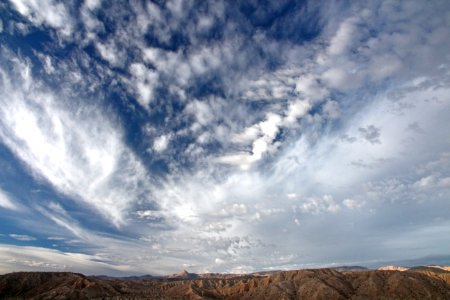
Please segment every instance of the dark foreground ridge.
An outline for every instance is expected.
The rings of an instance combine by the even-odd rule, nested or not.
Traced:
[[[450,272],[442,269],[427,267],[425,268],[412,268],[406,271],[388,270],[378,270],[338,271],[334,269],[316,269],[292,271],[281,271],[243,275],[217,274],[195,274],[184,272],[172,276],[156,277],[151,276],[120,278],[100,276],[87,276],[75,273],[59,272],[22,272],[0,275],[0,299],[162,299],[328,299],[450,299]]]

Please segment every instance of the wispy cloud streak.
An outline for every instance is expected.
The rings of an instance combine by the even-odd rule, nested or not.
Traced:
[[[63,194],[92,206],[102,215],[116,225],[125,224],[125,216],[130,204],[145,197],[145,184],[149,179],[145,169],[132,151],[124,144],[121,130],[106,118],[105,114],[93,105],[83,104],[77,99],[70,99],[67,94],[53,94],[32,77],[30,62],[9,56],[14,60],[14,74],[2,69],[0,116],[1,121],[0,134],[2,140],[14,153],[37,177],[45,180]]]

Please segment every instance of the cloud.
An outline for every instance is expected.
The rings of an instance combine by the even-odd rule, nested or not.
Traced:
[[[122,63],[124,59],[123,60],[123,55],[121,55],[114,44],[115,43],[104,44],[100,43],[96,43],[96,48],[100,54],[103,59],[104,59],[108,62],[113,66],[120,66]]]
[[[304,116],[308,113],[312,106],[309,102],[310,101],[303,100],[299,100],[301,101],[296,101],[291,103],[288,108],[288,109],[284,122],[289,126],[296,124],[298,118],[300,118]]]
[[[379,144],[381,143],[380,138],[380,128],[378,128],[373,125],[370,125],[366,127],[362,127],[358,128],[358,130],[363,138],[372,144]]]
[[[247,215],[248,211],[247,206],[244,204],[240,204],[234,203],[229,207],[221,209],[217,214],[218,215],[222,217],[238,217],[243,215]]]
[[[324,99],[329,95],[329,91],[320,83],[320,79],[315,77],[311,74],[306,74],[308,75],[301,76],[298,80],[295,88],[297,92],[298,92],[306,98],[314,101]]]
[[[427,188],[435,184],[436,178],[434,176],[430,175],[431,176],[424,177],[420,179],[420,180],[415,183],[416,186],[422,188]]]
[[[225,260],[218,258],[215,259],[215,264],[219,265],[223,265],[227,263]]]
[[[346,134],[345,134],[341,136],[341,139],[346,142],[351,143],[355,142],[357,139],[356,137],[350,136]]]
[[[136,215],[140,218],[142,218],[152,220],[157,220],[161,218],[162,216],[162,214],[160,212],[152,210],[139,210],[141,211],[136,211]]]
[[[16,234],[9,234],[10,237],[19,241],[33,241],[37,240],[36,238],[28,235]]]
[[[86,0],[84,3],[84,4],[88,9],[93,10],[94,10],[98,8],[102,5],[102,0]]]
[[[414,183],[414,186],[420,189],[427,189],[439,187],[442,188],[446,188],[450,187],[450,177],[442,177],[435,175],[429,175],[421,178]]]
[[[329,212],[333,213],[337,212],[341,209],[339,204],[336,203],[331,195],[325,195],[322,197],[312,197],[307,199],[301,204],[298,207],[299,210],[305,213],[319,214],[320,213]]]
[[[153,145],[153,150],[157,152],[161,152],[167,149],[168,146],[170,141],[170,135],[161,135],[154,140]]]
[[[137,96],[137,100],[143,107],[147,107],[149,103],[153,100],[154,94],[155,89],[158,83],[158,73],[145,67],[145,65],[139,63],[135,63],[129,66],[129,70],[132,76],[131,84],[133,87]],[[111,59],[115,60],[115,55]]]
[[[360,202],[353,199],[344,199],[344,201],[342,203],[344,206],[350,209],[352,209],[361,208],[364,204],[364,202]]]
[[[32,0],[10,0],[16,10],[36,26],[46,25],[56,29],[65,37],[70,36],[73,32],[73,20],[66,6],[62,3],[58,3],[52,0],[45,0],[37,2]]]
[[[408,125],[407,130],[411,131],[418,134],[422,134],[425,133],[423,129],[420,126],[418,122],[413,122],[409,124]]]
[[[16,60],[14,69],[17,73],[11,76],[5,69],[1,69],[2,83],[1,124],[0,135],[3,141],[19,159],[31,169],[36,177],[44,179],[62,193],[95,208],[102,215],[110,219],[112,223],[118,226],[124,223],[124,215],[131,202],[137,201],[144,191],[138,186],[148,180],[146,171],[137,158],[122,141],[122,132],[94,106],[77,106],[77,100],[63,94],[56,95],[40,87],[32,76],[30,62]]]
[[[407,250],[413,255],[442,251],[448,243],[441,233],[445,226],[449,180],[448,127],[449,61],[446,51],[449,47],[448,3],[440,2],[371,2],[306,4],[279,11],[274,4],[249,16],[243,7],[222,2],[194,5],[188,1],[160,3],[131,2],[128,7],[86,0],[79,8],[45,0],[41,11],[33,1],[14,1],[15,9],[30,20],[28,24],[4,24],[19,39],[37,25],[42,30],[53,28],[81,47],[63,48],[51,33],[46,48],[21,51],[19,56],[2,49],[0,104],[0,140],[22,164],[17,168],[33,176],[33,180],[54,192],[36,193],[31,223],[40,225],[40,236],[64,237],[59,243],[75,252],[83,251],[83,270],[169,273],[187,265],[194,270],[241,271],[295,267],[333,261],[368,261],[382,254],[388,257]],[[73,268],[74,255],[59,251],[31,249],[30,256],[3,266],[14,270],[14,264],[30,268]],[[23,198],[12,195],[0,202],[1,207],[17,205]],[[57,20],[67,14],[81,15],[76,28],[70,15],[66,25]],[[296,18],[308,21],[314,32],[305,33]],[[426,246],[419,249],[401,237],[408,236]],[[264,22],[271,12],[281,13],[268,24]],[[29,224],[17,218],[14,224],[23,229]],[[439,233],[429,240],[426,232]],[[58,261],[47,260],[47,255],[58,257]],[[10,192],[7,180],[1,183]],[[118,226],[112,231],[109,220]],[[34,257],[45,253],[45,260]]]
[[[131,274],[133,271],[124,266],[116,265],[102,261],[99,257],[77,253],[63,252],[55,250],[37,247],[27,247],[7,245],[0,245],[0,256],[1,260],[0,267],[0,272],[5,273],[13,271],[63,271],[80,272],[85,274],[94,275],[109,274],[114,275]]]
[[[15,202],[11,200],[10,196],[0,189],[0,207],[12,210],[19,210],[19,208]]]
[[[54,241],[63,241],[66,239],[62,237],[49,237],[46,239]]]

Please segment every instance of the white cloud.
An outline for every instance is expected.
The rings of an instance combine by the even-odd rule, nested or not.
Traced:
[[[416,187],[420,189],[427,189],[439,187],[442,188],[446,188],[450,187],[450,177],[446,177],[440,178],[439,176],[435,175],[429,175],[424,177],[423,177],[418,180],[414,183],[414,187]]]
[[[414,76],[403,73],[404,61],[395,61],[398,57],[389,51],[375,51],[374,44],[366,45],[366,28],[375,25],[367,21],[369,15],[343,26],[331,49],[316,45],[315,49],[328,59],[323,64],[307,66],[308,73],[292,76],[292,82],[283,80],[271,73],[245,81],[239,87],[245,101],[264,99],[270,103],[259,111],[260,115],[231,129],[231,144],[224,144],[224,152],[212,161],[239,166],[248,172],[215,166],[209,166],[203,159],[200,164],[202,170],[169,184],[159,192],[157,197],[166,200],[163,211],[170,211],[167,219],[180,220],[177,232],[196,235],[186,227],[203,234],[202,220],[213,217],[212,212],[230,212],[236,203],[236,211],[230,214],[230,227],[218,233],[225,235],[238,232],[255,235],[267,242],[277,238],[264,239],[270,230],[283,233],[279,223],[270,223],[278,217],[274,213],[272,218],[263,218],[264,207],[274,207],[280,210],[279,218],[285,220],[294,219],[287,213],[293,204],[302,215],[302,228],[315,227],[319,221],[336,222],[336,229],[347,226],[338,220],[339,212],[344,208],[349,208],[343,213],[371,215],[373,205],[383,205],[405,199],[413,202],[410,189],[415,180],[412,175],[408,182],[402,182],[399,174],[414,174],[410,168],[418,161],[424,160],[430,144],[436,145],[436,149],[446,149],[446,143],[438,137],[445,133],[439,125],[445,123],[443,117],[448,109],[448,101],[445,95],[447,88],[441,89],[437,87],[405,93],[403,101],[413,107],[399,115],[393,109],[397,104],[389,98],[389,92],[414,83]],[[298,134],[281,147],[281,151],[272,157],[266,169],[250,168],[274,149],[274,139],[281,129],[298,130]],[[215,112],[206,101],[201,105],[193,104],[191,114],[195,116],[196,128],[215,126],[218,122]],[[405,137],[404,128],[418,119],[425,132],[436,132],[436,139],[424,136],[415,141],[401,142]],[[377,190],[380,178],[397,178]],[[322,120],[339,118],[337,127],[333,127]],[[294,222],[283,223],[287,233],[298,224]],[[371,168],[356,168],[351,162],[363,162]],[[300,117],[305,119],[300,128],[291,127]],[[380,33],[377,38],[379,43],[387,42],[387,37]],[[395,77],[385,86],[377,86],[388,77]],[[375,64],[385,62],[392,65],[377,69]],[[235,216],[246,216],[249,222],[243,223]],[[344,136],[353,143],[343,143],[340,136]],[[432,103],[423,101],[434,97],[439,100]],[[286,200],[286,191],[296,196]],[[433,125],[427,121],[436,117],[438,121]],[[325,241],[316,236],[318,244]],[[253,207],[257,203],[262,205],[258,208]],[[416,71],[422,66],[414,65]],[[390,40],[391,47],[397,45]],[[363,86],[367,81],[369,89]],[[334,199],[344,199],[342,203]],[[294,245],[299,248],[300,241]]]
[[[397,206],[407,202],[412,211],[420,200],[443,204],[449,186],[448,157],[443,151],[449,147],[446,129],[448,122],[448,20],[441,3],[426,4],[413,2],[354,3],[350,7],[327,11],[327,4],[320,7],[324,22],[321,35],[302,46],[272,39],[260,29],[250,38],[240,36],[235,23],[226,21],[222,39],[203,44],[200,38],[215,23],[224,22],[219,13],[206,13],[210,18],[193,14],[187,2],[168,3],[169,11],[149,1],[145,6],[134,1],[131,9],[137,18],[124,26],[118,21],[112,38],[96,48],[112,66],[121,61],[119,49],[125,48],[136,55],[135,62],[127,67],[131,77],[114,77],[113,84],[121,81],[147,113],[165,99],[155,99],[157,89],[166,90],[186,108],[181,112],[172,111],[162,130],[156,126],[149,136],[155,137],[147,154],[161,156],[173,144],[168,161],[171,173],[157,184],[150,184],[143,166],[124,142],[120,128],[94,107],[79,106],[79,101],[65,105],[65,96],[49,92],[30,76],[31,65],[18,66],[22,79],[15,82],[3,69],[0,114],[0,136],[13,153],[39,178],[50,183],[59,191],[83,204],[89,204],[117,223],[128,223],[125,232],[143,237],[135,243],[121,243],[87,231],[56,203],[40,211],[66,233],[99,252],[98,259],[116,261],[134,271],[154,267],[167,272],[185,264],[200,269],[213,268],[242,271],[298,256],[288,252],[300,250],[306,255],[298,259],[331,259],[321,245],[341,239],[341,243],[357,249],[362,243],[351,239],[361,233],[340,219],[339,211],[352,217],[352,226],[378,232],[373,236],[393,237],[396,232],[382,232],[372,215],[379,211],[383,222],[385,208],[394,214]],[[97,35],[105,29],[92,11],[99,8],[99,1],[86,1],[81,13],[89,42],[98,43]],[[151,30],[160,44],[168,45],[175,32],[187,34],[191,45],[170,51],[148,47],[142,37]],[[198,80],[208,79],[212,75],[226,95],[191,99]],[[40,59],[57,74],[74,73],[72,84],[83,82],[88,79],[70,69],[58,70],[59,62]],[[44,15],[26,7],[24,13],[39,24],[51,26]],[[192,137],[194,142],[177,153],[175,138],[177,134]],[[133,207],[134,199],[142,199],[148,196],[157,202],[158,210],[147,207],[147,200],[139,201],[139,208]],[[401,226],[410,221],[397,216],[384,223]],[[271,55],[280,63],[276,70],[265,68]],[[338,247],[333,255],[356,254]],[[189,124],[172,136],[169,129]],[[188,161],[192,168],[187,171],[178,166]],[[207,145],[218,141],[219,153]],[[106,66],[103,76],[116,75]],[[41,261],[31,258],[30,264],[43,266]],[[256,47],[265,53],[254,56]],[[301,217],[292,215],[292,206]],[[429,226],[425,216],[421,224]],[[295,232],[296,238],[285,238]]]
[[[143,210],[139,211],[136,211],[136,215],[140,218],[151,219],[149,220],[161,218],[162,215],[161,212],[156,211],[152,210]]]
[[[97,9],[101,6],[102,2],[102,0],[87,0],[85,1],[84,2],[84,6],[85,4],[87,8],[91,10],[93,10]]]
[[[243,170],[249,169],[253,164],[261,159],[265,153],[276,150],[276,146],[273,142],[277,135],[282,122],[282,118],[278,114],[268,113],[265,120],[247,129],[241,135],[236,135],[235,139],[241,142],[244,141],[249,140],[249,138],[255,137],[255,131],[258,131],[257,138],[252,141],[252,153],[241,153],[224,155],[213,159],[214,162],[239,166]]]
[[[352,199],[344,199],[344,201],[342,203],[344,206],[350,209],[354,209],[362,207],[364,204],[364,202],[359,201]]]
[[[296,79],[299,74],[300,70],[299,70],[290,66],[289,67],[269,73],[266,73],[255,79],[250,80],[245,78],[237,84],[241,90],[242,97],[246,100],[254,101],[265,100],[269,100],[271,101],[291,99],[296,92],[308,93],[312,89],[317,88],[313,85],[309,86],[302,85],[301,77],[297,83]],[[301,87],[302,91],[299,90]]]
[[[137,96],[137,101],[146,109],[154,97],[154,93],[158,83],[158,73],[150,69],[146,68],[144,64],[138,63],[134,63],[129,66],[129,71],[133,77],[130,81],[130,84],[133,88]]]
[[[87,40],[97,40],[96,33],[101,32],[104,30],[104,26],[102,22],[95,16],[94,11],[101,7],[101,0],[86,0],[80,10],[81,19],[87,31],[87,35],[86,36]]]
[[[116,48],[115,44],[112,42],[105,44],[98,42],[95,45],[100,54],[102,58],[108,62],[113,66],[118,66],[122,64],[124,59],[120,56],[122,56],[118,51]]]
[[[298,118],[300,118],[304,116],[308,113],[311,108],[311,104],[306,100],[300,100],[291,103],[288,108],[288,111],[284,121],[288,126],[296,123]]]
[[[370,70],[370,75],[373,81],[379,81],[393,75],[403,67],[402,62],[399,58],[392,54],[387,54],[385,55],[381,55],[374,57],[371,63]]]
[[[66,239],[62,237],[49,237],[46,239],[54,241],[63,241]]]
[[[16,79],[1,69],[2,82],[0,116],[1,121],[0,137],[16,156],[26,164],[38,178],[43,178],[61,192],[94,207],[103,215],[117,225],[125,223],[123,216],[131,202],[136,201],[143,192],[138,183],[147,181],[146,171],[134,154],[123,143],[120,128],[108,121],[96,107],[80,106],[75,100],[69,105],[65,95],[56,95],[44,90],[34,80],[31,74],[31,66],[24,62],[18,62],[15,66],[20,73]]]
[[[138,273],[125,266],[117,265],[104,261],[99,257],[78,253],[63,252],[50,249],[35,247],[26,247],[7,245],[0,245],[0,273],[6,273],[14,271],[63,271],[80,272],[85,274],[100,275],[105,273],[119,275],[133,273]]]
[[[355,76],[352,73],[339,67],[333,67],[325,71],[322,75],[323,80],[327,83],[329,87],[339,90],[344,90],[344,91],[358,88],[361,83],[361,79]]]
[[[244,204],[239,204],[235,203],[230,206],[231,207],[223,208],[216,214],[222,217],[237,217],[242,216],[247,214],[248,212],[247,206]]]
[[[207,125],[213,121],[215,117],[214,112],[214,108],[218,106],[217,105],[214,101],[210,103],[205,101],[193,100],[187,105],[185,109],[186,113],[191,114],[194,116],[199,125],[203,126]]]
[[[16,234],[9,234],[10,237],[17,240],[22,241],[33,241],[37,240],[36,238],[28,235]]]
[[[301,76],[296,84],[295,90],[302,95],[307,99],[314,100],[312,101],[320,100],[327,97],[329,93],[328,90],[319,83],[319,79],[312,76],[312,74],[306,74],[308,75]]]
[[[246,274],[251,273],[255,271],[255,267],[247,265],[238,265],[240,266],[233,267],[230,271],[230,273],[235,274]]]
[[[34,25],[39,26],[44,24],[59,30],[65,37],[70,36],[73,32],[73,21],[71,16],[64,4],[56,2],[52,0],[44,0],[40,1],[30,0],[10,0],[18,12],[28,18]]]
[[[338,102],[333,100],[325,102],[323,109],[323,112],[325,116],[331,119],[336,119],[340,117],[341,113]]]
[[[243,132],[236,134],[232,137],[232,141],[235,143],[242,144],[247,144],[251,142],[257,138],[259,134],[259,130],[258,123],[254,125],[246,128]]]
[[[19,208],[17,204],[12,200],[10,196],[0,189],[0,207],[1,207],[12,210],[19,210]]]
[[[357,17],[349,17],[340,24],[338,29],[336,33],[332,39],[331,39],[328,51],[331,56],[339,56],[345,54],[352,45],[355,40],[358,40],[361,32],[357,26],[358,21],[359,21]]]
[[[237,154],[231,154],[218,157],[214,159],[213,158],[213,162],[217,162],[218,163],[231,165],[238,166],[243,170],[248,170],[256,160],[254,158],[251,154],[245,153],[241,153]]]
[[[414,185],[420,188],[428,188],[435,185],[436,184],[436,180],[435,176],[431,175],[430,175],[426,177],[422,177],[421,179],[414,183]]]
[[[302,212],[307,213],[318,214],[328,212],[334,213],[339,211],[341,208],[339,204],[337,204],[331,195],[325,195],[321,197],[312,197],[307,199],[301,204],[298,207]]]
[[[215,264],[218,265],[225,265],[227,262],[224,260],[220,258],[216,258],[215,260]]]
[[[162,152],[167,149],[168,146],[171,138],[170,135],[162,135],[156,138],[155,139],[153,143],[153,150],[157,152]]]

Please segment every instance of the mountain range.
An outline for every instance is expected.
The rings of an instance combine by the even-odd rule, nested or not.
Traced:
[[[218,273],[196,274],[185,271],[167,276],[154,276],[150,275],[118,278],[105,276],[87,276],[78,273],[60,272],[18,272],[0,275],[0,299],[168,299],[331,299],[450,299],[450,272],[447,267],[429,266],[414,267],[403,270],[393,269],[369,270],[363,267],[333,267],[332,268],[266,272],[247,274],[222,274]]]

